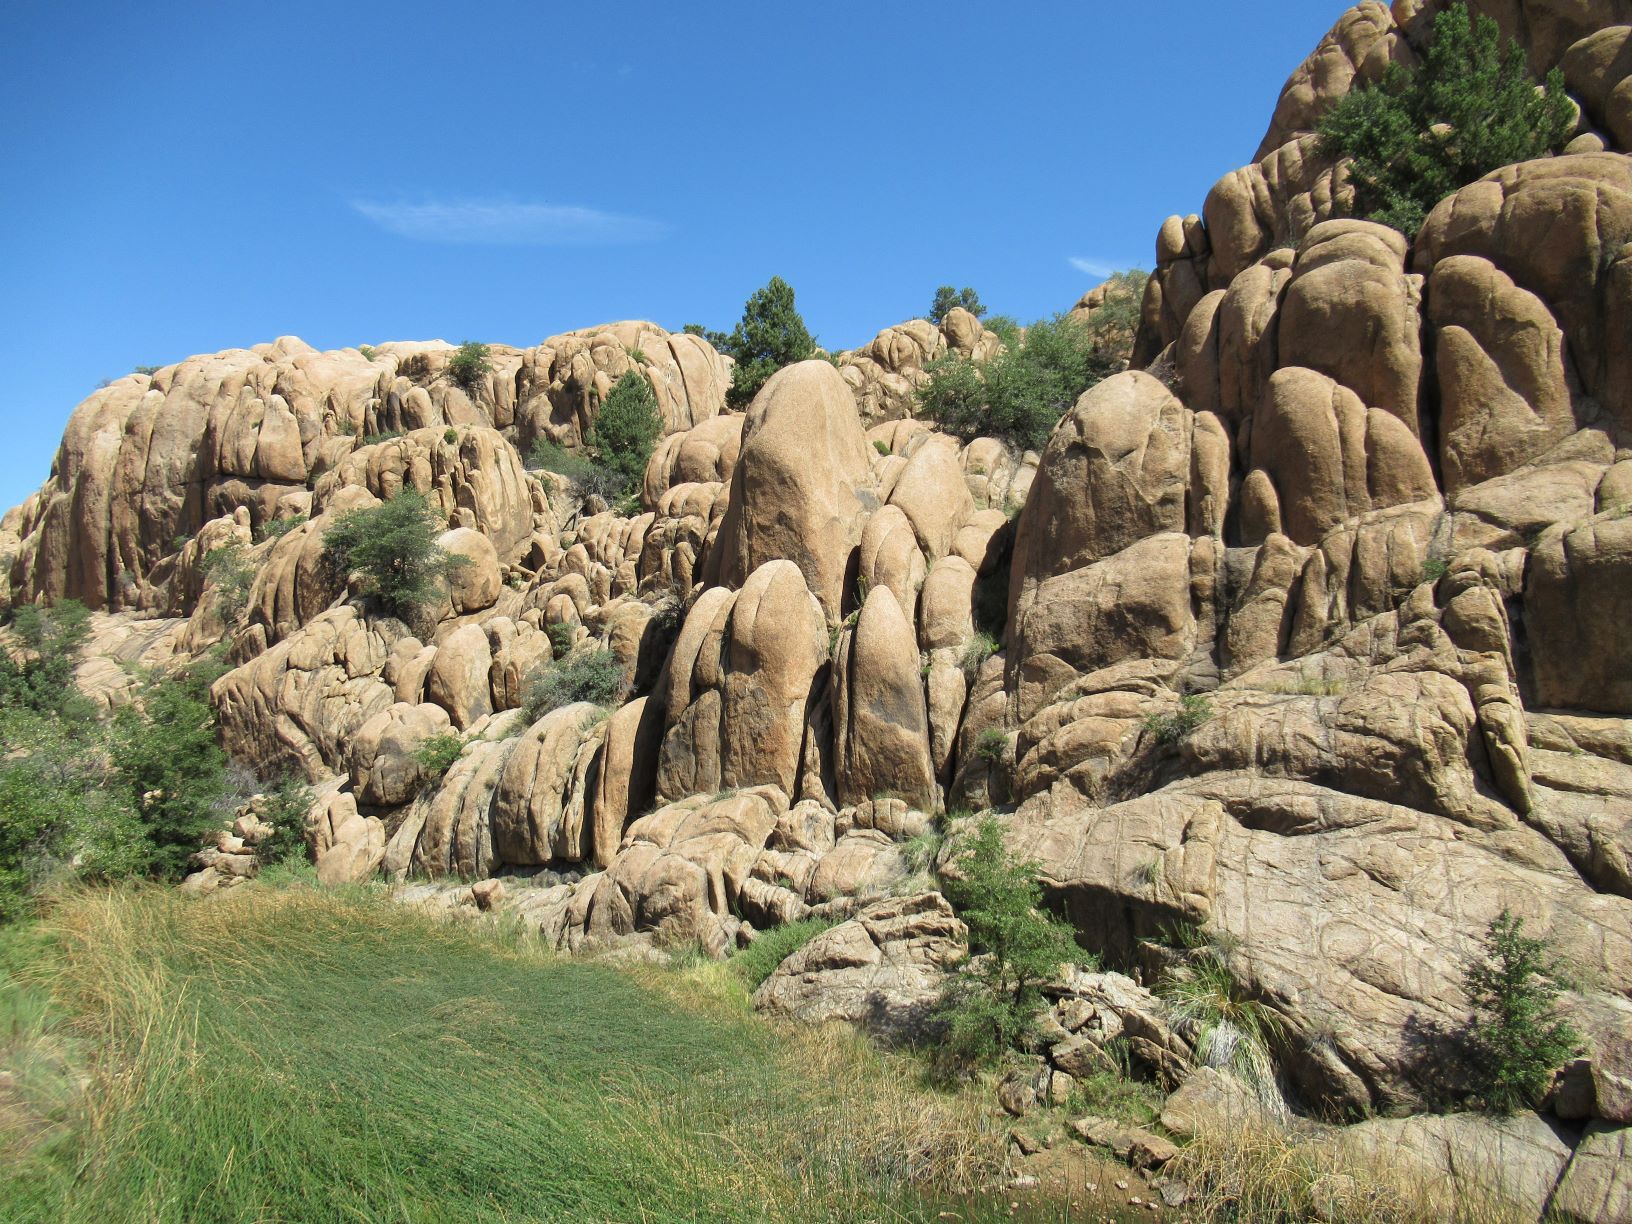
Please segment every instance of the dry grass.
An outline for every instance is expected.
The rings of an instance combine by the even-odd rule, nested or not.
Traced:
[[[1346,1224],[1509,1224],[1530,1223],[1534,1217],[1522,1215],[1463,1185],[1427,1185],[1394,1165],[1336,1150],[1330,1139],[1263,1124],[1246,1124],[1194,1138],[1168,1167],[1168,1174],[1187,1183],[1193,1195],[1185,1210],[1197,1219],[1237,1221],[1246,1224],[1315,1220]]]

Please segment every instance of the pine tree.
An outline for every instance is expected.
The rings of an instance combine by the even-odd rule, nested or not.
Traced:
[[[1392,63],[1378,83],[1353,90],[1319,121],[1322,153],[1352,159],[1348,175],[1355,191],[1355,214],[1415,236],[1433,205],[1462,187],[1503,166],[1558,152],[1572,131],[1574,113],[1561,72],[1553,69],[1540,92],[1529,74],[1522,48],[1510,40],[1504,51],[1496,23],[1482,14],[1475,20],[1464,4],[1455,4],[1437,15],[1422,65],[1414,71]]]
[[[735,360],[732,386],[727,395],[728,406],[737,409],[746,407],[764,384],[778,369],[815,356],[816,344],[796,307],[794,289],[779,277],[774,277],[747,300],[741,319],[730,334],[719,338],[715,345]]]
[[[1540,1102],[1557,1068],[1581,1051],[1580,1033],[1556,1014],[1556,1002],[1563,989],[1559,965],[1544,940],[1523,936],[1523,921],[1506,910],[1489,925],[1483,957],[1469,968],[1464,983],[1474,1014],[1469,1026],[1470,1063],[1477,1077],[1479,1094],[1488,1110],[1508,1112]]]
[[[968,287],[958,290],[948,284],[937,288],[927,319],[931,322],[939,326],[952,309],[961,307],[978,318],[986,314],[986,307],[980,302],[978,294],[973,288]]]

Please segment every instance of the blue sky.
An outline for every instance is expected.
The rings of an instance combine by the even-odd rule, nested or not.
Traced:
[[[1,226],[7,249],[0,301],[0,403],[10,443],[0,453],[0,504],[13,505],[44,480],[69,412],[103,377],[292,333],[321,348],[431,336],[530,345],[557,331],[625,317],[729,327],[747,295],[774,274],[792,282],[807,322],[825,345],[847,348],[924,309],[938,283],[973,284],[991,308],[1027,319],[1067,308],[1108,269],[1149,264],[1157,227],[1168,213],[1198,211],[1208,186],[1252,155],[1285,78],[1345,7],[1341,0],[1261,0],[1260,4],[942,3],[467,4],[201,0],[158,3],[7,0],[0,6]]]

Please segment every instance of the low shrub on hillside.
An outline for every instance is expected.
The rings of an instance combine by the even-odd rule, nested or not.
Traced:
[[[784,961],[817,936],[837,925],[837,918],[812,918],[779,926],[762,932],[751,944],[735,953],[730,959],[730,966],[750,991],[757,989]]]
[[[445,775],[462,752],[465,740],[456,733],[449,732],[427,737],[419,745],[412,754],[428,778],[438,779]]]
[[[571,654],[544,666],[532,674],[527,685],[522,706],[525,721],[530,724],[552,711],[577,702],[587,702],[602,706],[616,706],[627,688],[622,666],[611,651],[603,649],[587,649]]]

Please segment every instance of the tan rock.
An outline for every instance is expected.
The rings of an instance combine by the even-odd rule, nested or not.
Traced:
[[[845,571],[860,534],[863,511],[875,505],[868,489],[872,463],[853,399],[835,369],[825,361],[805,361],[779,371],[766,384],[747,411],[741,456],[732,476],[730,501],[705,567],[705,581],[736,587],[765,562],[786,559],[797,564],[831,624],[840,618]]]
[[[841,634],[835,665],[835,769],[840,803],[857,804],[881,793],[899,797],[918,807],[933,808],[935,790],[929,755],[928,719],[915,635],[889,588],[872,589],[852,631]]]

